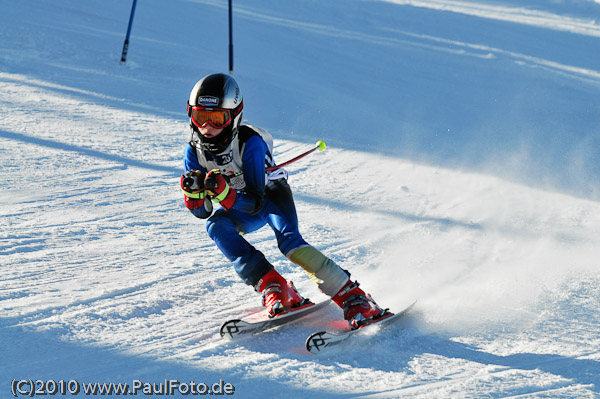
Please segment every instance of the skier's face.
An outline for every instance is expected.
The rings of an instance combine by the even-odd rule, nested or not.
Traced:
[[[203,136],[207,138],[212,138],[217,136],[225,129],[221,128],[215,128],[210,125],[210,124],[206,124],[203,126],[198,127],[198,130],[202,135]]]

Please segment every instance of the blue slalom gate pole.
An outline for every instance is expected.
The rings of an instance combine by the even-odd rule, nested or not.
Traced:
[[[229,73],[232,74],[233,72],[233,48],[232,27],[232,0],[229,0],[229,53]]]
[[[124,43],[122,53],[120,64],[123,65],[125,64],[129,45],[129,41],[133,20],[136,6],[137,0],[133,0],[133,2],[129,20],[128,27],[125,40]]]

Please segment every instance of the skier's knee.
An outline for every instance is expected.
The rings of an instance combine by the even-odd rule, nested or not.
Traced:
[[[237,233],[237,230],[233,224],[229,219],[221,217],[212,217],[206,221],[206,230],[209,236],[213,240],[217,237],[227,234]]]

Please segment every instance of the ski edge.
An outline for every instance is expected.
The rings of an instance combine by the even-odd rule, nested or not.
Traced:
[[[313,354],[318,354],[322,353],[327,349],[339,345],[354,335],[368,330],[370,326],[383,326],[394,320],[396,320],[407,314],[416,304],[418,300],[414,300],[412,303],[399,312],[378,322],[374,322],[356,330],[350,330],[337,333],[323,331],[315,332],[308,337],[305,344],[307,351]]]
[[[219,331],[221,338],[231,341],[277,327],[286,323],[294,321],[310,314],[324,307],[330,303],[332,299],[328,298],[309,306],[306,306],[298,310],[289,312],[280,316],[270,319],[253,322],[246,321],[241,319],[233,319],[225,321],[221,326]]]

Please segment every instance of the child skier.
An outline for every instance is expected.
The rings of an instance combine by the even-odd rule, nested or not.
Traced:
[[[206,226],[207,232],[221,251],[233,264],[235,270],[245,283],[254,287],[263,297],[263,303],[270,317],[275,317],[307,303],[290,283],[276,271],[263,254],[251,245],[240,233],[253,232],[268,224],[275,233],[279,249],[290,261],[302,267],[322,292],[329,296],[342,310],[352,330],[390,313],[382,309],[360,288],[358,283],[350,280],[350,274],[305,241],[299,233],[297,216],[291,190],[287,182],[287,172],[282,169],[267,171],[273,165],[271,136],[264,130],[242,123],[243,98],[237,83],[231,76],[223,74],[211,74],[198,81],[191,91],[187,107],[190,126],[190,140],[185,150],[184,161],[185,174],[181,176],[181,186],[184,193],[185,206],[198,218],[207,219]],[[218,203],[221,207],[213,212],[213,203]]]

